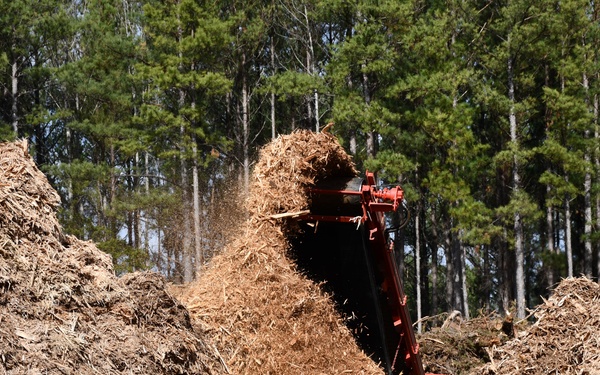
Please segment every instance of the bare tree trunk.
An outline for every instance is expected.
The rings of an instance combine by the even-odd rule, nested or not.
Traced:
[[[600,186],[600,157],[598,144],[600,137],[598,122],[599,110],[599,100],[598,95],[594,92],[592,105],[593,109],[594,141],[594,147],[593,151],[597,185]],[[600,233],[600,194],[596,193],[596,226],[596,232]],[[598,22],[597,2],[591,2],[591,14],[593,14],[593,22],[596,23]],[[600,247],[596,243],[597,261],[597,272],[598,282],[600,282]],[[595,45],[593,59],[594,64],[598,64],[598,39],[594,39],[591,44]],[[596,73],[595,76],[596,84],[600,79],[600,75]]]
[[[367,157],[370,158],[375,158],[377,153],[378,144],[377,143],[377,133],[371,130],[367,130],[367,137],[366,143]],[[364,72],[362,76],[363,80],[363,92],[365,103],[368,107],[371,103],[371,98],[372,100],[369,81],[367,74]]]
[[[482,246],[483,268],[483,279],[482,296],[483,302],[482,306],[485,314],[491,310],[490,297],[492,286],[492,278],[490,270],[490,246]]]
[[[243,175],[243,183],[244,191],[248,193],[249,187],[250,171],[249,148],[249,127],[250,129],[249,120],[249,97],[246,72],[246,55],[244,51],[242,55],[242,129]]]
[[[184,276],[184,282],[188,283],[193,280],[193,263],[191,251],[191,241],[190,230],[191,226],[189,216],[189,205],[188,182],[187,166],[185,160],[184,151],[182,147],[180,164],[181,170],[181,175],[180,173],[182,192],[182,217],[183,221],[182,236],[182,250],[183,254],[182,256]],[[183,134],[184,128],[182,125],[181,131]]]
[[[515,257],[516,263],[516,270],[515,274],[516,282],[516,302],[517,310],[516,312],[517,318],[522,319],[525,317],[525,288],[523,230],[521,214],[517,209],[514,214]],[[509,118],[511,142],[518,148],[517,125],[515,109],[515,92],[514,81],[513,60],[510,56],[507,63],[508,89],[508,96],[510,103]],[[519,170],[520,167],[518,157],[515,152],[513,156],[513,193],[518,194],[521,188],[521,184]]]
[[[191,282],[193,279],[193,270],[191,248],[190,228],[189,209],[189,196],[187,188],[188,182],[187,166],[184,158],[182,154],[181,161],[181,170],[182,200],[182,216],[183,221],[182,236],[182,246],[183,258],[182,256],[184,275],[184,282]]]
[[[555,252],[554,245],[554,219],[553,221],[554,213],[554,207],[549,203],[551,200],[552,186],[548,183],[546,186],[546,249],[550,256],[550,260],[544,265],[547,283],[548,288],[552,288],[555,281],[555,272],[556,272],[554,264],[552,260]],[[550,69],[549,64],[546,63],[544,67],[545,73],[545,85],[550,87]],[[549,127],[552,121],[551,116],[551,112],[547,106],[546,107],[545,118],[546,126]]]
[[[452,276],[453,291],[452,300],[452,309],[460,311],[462,315],[466,318],[466,312],[464,308],[463,274],[462,248],[463,248],[462,244],[457,234],[453,233],[449,230],[451,254],[451,260],[453,273]],[[448,227],[451,228],[452,224]]]
[[[195,136],[194,136],[192,149],[193,155],[193,208],[194,230],[194,242],[196,261],[196,270],[199,271],[203,264],[204,256],[202,249],[201,227],[200,222],[201,213],[200,208],[199,176],[198,157],[198,151]]]
[[[513,295],[512,288],[514,281],[514,275],[512,271],[514,268],[514,259],[506,241],[504,240],[499,241],[500,251],[500,260],[499,264],[500,268],[500,293],[502,308],[505,312],[509,312],[511,307],[511,303]]]
[[[349,147],[350,152],[353,157],[356,157],[357,155],[357,147],[356,132],[355,130],[351,130],[350,136]]]
[[[573,267],[572,244],[572,237],[571,220],[570,197],[568,193],[565,199],[565,247],[567,259],[568,277],[573,277]],[[567,177],[564,178],[568,181]]]
[[[181,170],[180,174],[182,194],[182,214],[183,218],[182,239],[182,251],[183,281],[187,283],[193,281],[193,262],[191,248],[191,225],[189,215],[189,207],[190,201],[188,189],[188,176],[186,158],[187,147],[185,144],[186,132],[185,125],[182,123],[180,127],[180,164]],[[179,11],[180,4],[178,1],[177,20],[178,24],[177,35],[179,48],[178,55],[180,63],[179,69],[183,71],[183,53],[181,49],[181,44],[183,36],[183,32],[181,26],[181,21]],[[184,90],[180,88],[178,102],[179,110],[183,109],[185,104],[186,94]]]
[[[401,229],[396,231],[393,246],[394,244],[394,248],[395,258],[397,265],[398,269],[398,273],[401,278],[404,276],[405,267],[404,250],[405,231]],[[402,223],[404,222],[405,218],[403,217],[402,210],[398,210],[392,217],[394,227],[398,227]]]
[[[591,198],[592,178],[590,168],[591,156],[587,147],[584,156],[586,170],[584,180],[584,215],[585,219],[584,230],[584,271],[586,276],[590,278],[592,277],[592,267],[593,255],[591,235],[592,235],[592,213]],[[586,93],[586,101],[589,106],[589,82],[586,72],[583,75],[583,87]],[[589,139],[590,135],[589,129],[585,129],[585,139]]]
[[[12,127],[15,137],[19,137],[19,128],[18,105],[18,83],[19,79],[18,74],[18,65],[17,58],[15,58],[11,66],[12,67],[11,78],[12,85],[11,94],[12,103],[11,110],[11,115]]]
[[[416,282],[415,286],[416,290],[417,318],[417,332],[420,333],[422,332],[422,324],[421,320],[422,314],[421,284],[421,252],[420,229],[420,217],[421,205],[422,204],[418,203],[417,208],[415,215],[415,262]]]
[[[549,204],[547,204],[546,211],[547,233],[547,244],[546,244],[549,254],[554,254],[554,229],[553,220],[554,222],[553,213],[553,207]],[[551,262],[547,270],[547,275],[548,287],[553,287],[555,280],[555,273],[554,266]],[[547,202],[550,198],[551,186],[547,185],[546,189],[547,195]]]
[[[461,242],[461,247],[462,251],[460,252],[461,258],[460,256],[461,263],[460,261],[461,269],[461,287],[462,291],[463,315],[464,319],[469,319],[470,315],[469,313],[468,298],[468,293],[466,273],[466,248]]]
[[[143,233],[144,245],[143,245],[149,260],[150,256],[150,245],[149,240],[150,236],[149,217],[148,212],[144,210],[144,231]],[[150,181],[149,156],[149,152],[145,151],[144,154],[144,166],[145,174],[144,185],[144,189],[146,197],[149,197],[150,191]]]
[[[140,249],[142,244],[141,235],[141,217],[139,208],[135,208],[134,213],[134,232],[135,236],[134,243],[135,248]],[[140,162],[139,153],[136,151],[133,166],[133,191],[139,192],[140,188],[139,166]]]
[[[308,11],[305,3],[304,5],[304,10],[303,14],[308,41],[307,49],[306,54],[306,66],[308,73],[312,76],[316,78],[317,74],[315,63],[316,58],[313,37],[310,22],[308,15]],[[314,118],[315,124],[314,124],[316,133],[320,131],[320,126],[319,99],[319,94],[317,90],[318,89],[314,89],[313,94]],[[310,101],[308,104],[309,118],[313,118]]]
[[[270,108],[271,130],[271,135],[272,139],[276,139],[276,111],[275,113],[276,105],[276,99],[274,90],[271,90],[270,97]],[[274,76],[278,70],[275,64],[275,47],[273,35],[270,40],[270,51],[271,67]],[[272,6],[274,7],[274,1]]]
[[[431,211],[431,227],[433,235],[431,239],[431,250],[432,254],[431,273],[432,295],[431,293],[432,301],[432,306],[431,313],[435,316],[438,312],[438,304],[437,285],[438,281],[437,277],[438,267],[438,242],[439,238],[437,228],[437,222],[433,208]]]
[[[597,145],[600,138],[600,130],[598,125],[599,105],[599,99],[596,93],[593,100],[594,132],[594,136],[596,143],[594,150],[594,160],[596,175],[597,175],[596,180],[597,185],[600,186],[600,153]],[[600,194],[596,194],[596,231],[600,233]],[[597,247],[597,270],[598,282],[600,282],[600,247]]]
[[[451,311],[455,309],[454,302],[454,285],[455,287],[454,278],[455,270],[453,258],[453,253],[452,249],[453,245],[450,235],[450,230],[444,227],[444,239],[445,245],[444,249],[446,261],[446,278],[445,293],[449,311]]]

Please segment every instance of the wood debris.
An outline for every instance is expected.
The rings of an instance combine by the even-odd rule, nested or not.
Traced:
[[[293,220],[282,220],[291,213],[303,212],[309,206],[307,191],[318,180],[327,177],[355,176],[356,172],[351,159],[331,135],[301,131],[276,139],[262,150],[254,171],[252,183],[246,205],[249,216],[236,238],[202,272],[200,279],[185,290],[180,290],[181,296],[200,326],[208,332],[231,372],[237,374],[337,374],[341,373],[382,374],[380,367],[360,350],[331,299],[319,285],[299,272],[289,253],[288,236],[294,233]]]
[[[187,310],[168,293],[163,278],[155,273],[131,273],[121,278],[115,277],[110,256],[102,252],[91,242],[83,241],[63,233],[55,212],[61,200],[28,154],[26,141],[0,144],[0,369],[6,374],[219,374],[225,371],[214,351],[192,327]]]
[[[481,374],[596,374],[600,373],[600,336],[597,331],[600,324],[600,285],[584,277],[564,279],[556,288],[550,298],[536,308],[535,317],[537,321],[525,331],[503,345],[492,348],[493,361],[474,373]]]

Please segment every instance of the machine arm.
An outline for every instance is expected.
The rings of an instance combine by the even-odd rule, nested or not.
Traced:
[[[391,357],[389,361],[391,365],[389,370],[391,374],[403,374],[420,375],[424,374],[420,356],[409,313],[406,306],[407,298],[404,293],[393,251],[393,243],[388,243],[384,212],[396,211],[400,206],[404,198],[403,190],[398,186],[391,188],[377,189],[374,174],[367,171],[365,179],[354,179],[341,184],[332,184],[324,187],[320,186],[311,190],[311,195],[313,203],[310,213],[300,216],[299,220],[311,221],[315,222],[322,221],[342,223],[353,223],[359,226],[363,224],[368,234],[367,247],[375,264],[373,268],[378,274],[378,287],[384,294],[385,311],[389,311],[388,318],[393,321],[386,323],[386,327],[394,327],[385,335],[395,335],[393,342],[396,348],[388,348]]]

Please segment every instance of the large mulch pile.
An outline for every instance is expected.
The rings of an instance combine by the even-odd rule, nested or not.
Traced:
[[[352,176],[356,174],[352,161],[333,137],[327,134],[302,131],[278,138],[264,148],[255,167],[246,206],[248,214],[246,222],[231,222],[231,230],[236,232],[235,239],[203,270],[199,280],[185,289],[180,297],[185,303],[193,316],[210,337],[227,365],[227,371],[232,374],[381,374],[382,370],[359,349],[332,300],[317,284],[300,273],[290,256],[287,236],[294,230],[285,219],[273,219],[272,215],[298,212],[308,208],[307,189],[320,179],[327,177]]]
[[[537,307],[535,312],[536,322],[515,338],[501,346],[494,347],[491,362],[475,373],[512,375],[523,374],[600,374],[600,285],[586,278],[566,278],[558,285],[549,299]]]
[[[110,256],[98,250],[95,245],[64,234],[58,222],[55,211],[61,200],[28,154],[26,141],[12,143],[0,144],[0,370],[7,374],[219,374],[222,370],[216,351],[194,332],[186,309],[168,293],[162,276],[151,273],[133,273],[118,279],[114,274]]]

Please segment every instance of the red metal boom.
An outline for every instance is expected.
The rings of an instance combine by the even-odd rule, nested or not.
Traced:
[[[386,226],[384,212],[396,211],[404,198],[403,190],[399,186],[378,190],[376,187],[374,173],[367,172],[365,180],[359,190],[347,190],[313,189],[311,193],[315,195],[337,195],[360,196],[360,203],[362,207],[362,215],[352,216],[342,216],[319,214],[309,214],[299,217],[300,220],[315,221],[323,221],[360,224],[364,225],[368,232],[368,247],[378,268],[383,275],[383,282],[378,286],[385,293],[393,321],[393,326],[397,339],[398,345],[391,359],[391,370],[394,375],[402,373],[416,375],[424,374],[420,356],[410,317],[406,305],[407,298],[403,290],[401,279],[398,274],[398,269],[393,252],[393,244],[388,244],[385,231]]]

